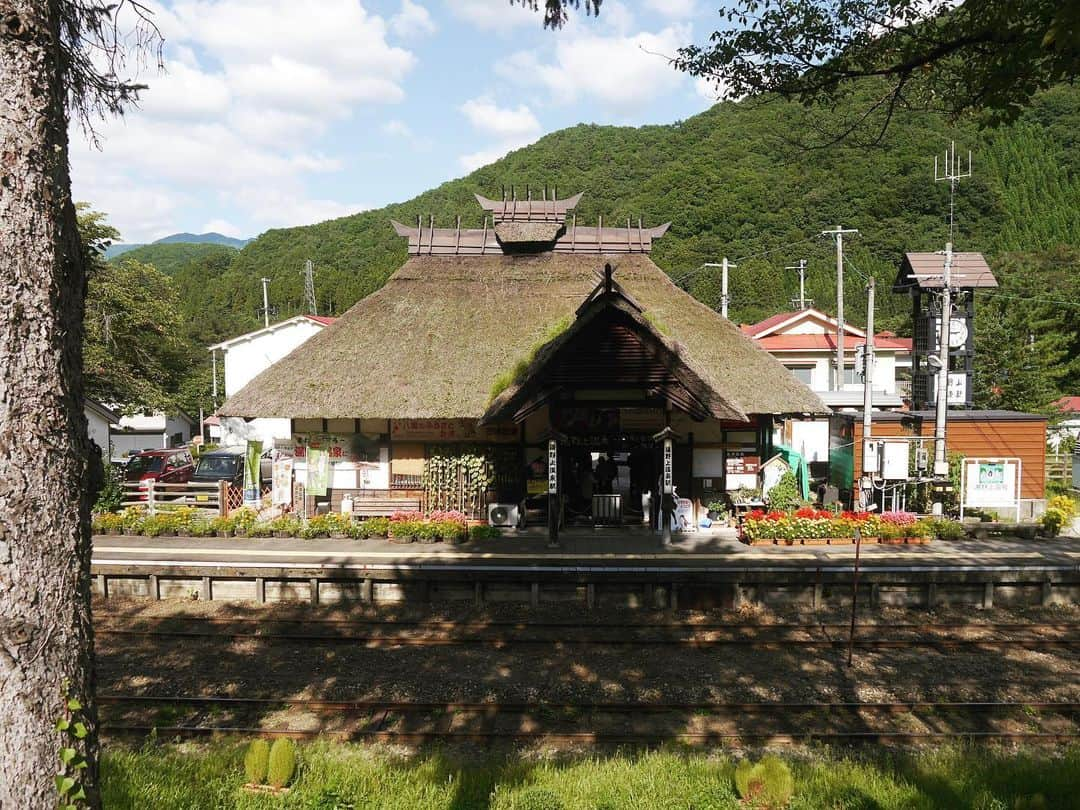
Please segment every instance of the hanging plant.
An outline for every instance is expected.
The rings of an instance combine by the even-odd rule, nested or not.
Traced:
[[[464,446],[437,447],[426,460],[422,479],[429,510],[456,510],[476,514],[480,507],[482,497],[492,480],[492,464],[484,449]]]

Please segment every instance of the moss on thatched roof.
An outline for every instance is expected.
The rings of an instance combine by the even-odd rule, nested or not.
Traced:
[[[480,418],[488,408],[495,381],[536,352],[536,345],[556,323],[571,317],[597,284],[597,273],[608,261],[615,267],[618,284],[641,306],[646,319],[663,324],[665,336],[688,366],[722,398],[745,413],[829,412],[819,398],[739,329],[677,287],[646,255],[543,254],[534,255],[424,256],[410,258],[381,289],[356,304],[338,320],[252,380],[224,404],[219,412],[226,416],[316,418]]]

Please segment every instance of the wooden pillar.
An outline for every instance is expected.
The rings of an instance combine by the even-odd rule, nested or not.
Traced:
[[[309,577],[309,600],[312,605],[317,605],[319,602],[319,581],[317,577]]]
[[[989,581],[984,584],[984,591],[982,605],[983,609],[989,609],[994,607],[994,581]]]
[[[265,604],[266,600],[265,589],[265,579],[262,577],[256,577],[255,583],[256,601],[260,604]]]
[[[205,575],[202,579],[201,595],[200,598],[205,601],[211,601],[212,597],[212,589],[211,578]]]
[[[159,579],[156,574],[151,574],[148,579],[148,585],[149,595],[153,600],[161,600],[161,594],[160,590]]]
[[[368,578],[364,578],[361,584],[361,602],[368,603],[373,603],[373,581],[369,576]]]

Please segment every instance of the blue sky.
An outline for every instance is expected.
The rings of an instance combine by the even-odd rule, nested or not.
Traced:
[[[131,64],[140,81],[150,84],[138,109],[100,125],[97,150],[73,127],[71,157],[75,198],[106,212],[126,241],[145,242],[174,232],[215,230],[233,236],[253,236],[269,228],[312,223],[401,200],[485,164],[552,131],[581,122],[636,125],[668,122],[695,114],[711,104],[714,93],[706,84],[675,72],[662,56],[691,41],[703,42],[721,21],[710,0],[604,0],[599,19],[577,14],[567,28],[555,33],[543,29],[541,15],[500,0],[180,0],[156,6],[156,20],[166,39],[164,72]]]

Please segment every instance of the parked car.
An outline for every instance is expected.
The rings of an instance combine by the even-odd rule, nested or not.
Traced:
[[[140,489],[145,489],[149,481],[164,483],[185,483],[191,480],[194,472],[194,467],[191,454],[186,448],[171,448],[173,449],[150,450],[143,451],[129,457],[124,468],[124,480],[128,482],[140,482]]]
[[[243,486],[244,472],[244,463],[246,448],[241,445],[213,450],[200,455],[191,480],[197,483],[210,483],[225,480],[238,487]],[[263,454],[260,463],[260,482],[270,482],[272,475],[272,463],[268,452]]]

